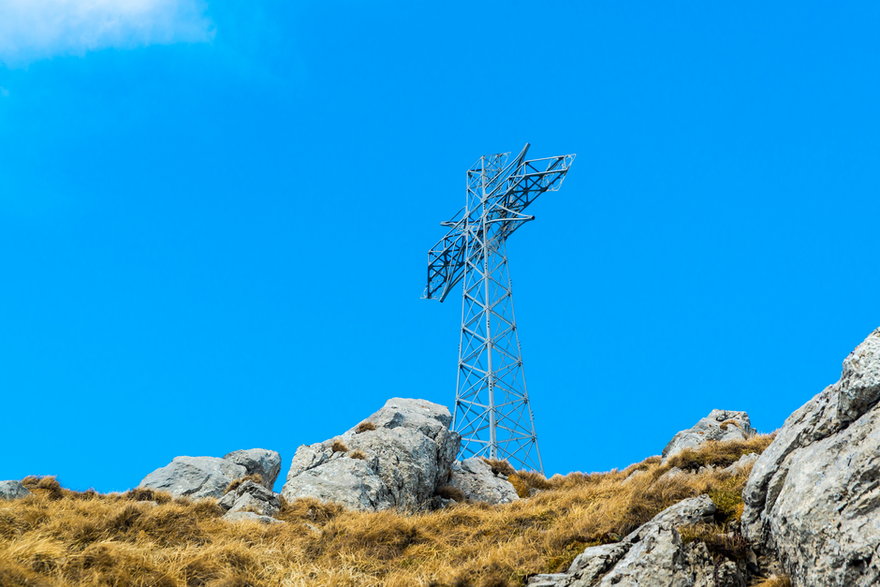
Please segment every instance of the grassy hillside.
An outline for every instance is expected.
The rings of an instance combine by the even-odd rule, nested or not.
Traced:
[[[745,442],[717,443],[679,455],[663,466],[655,456],[624,470],[598,474],[574,473],[549,479],[530,473],[515,473],[510,477],[521,496],[532,496],[507,505],[460,504],[440,511],[409,515],[392,512],[358,513],[306,499],[287,504],[278,517],[288,523],[268,526],[250,522],[231,523],[221,519],[222,511],[214,500],[191,501],[148,490],[134,490],[122,495],[106,496],[92,492],[76,493],[61,488],[53,478],[28,478],[25,483],[34,494],[23,499],[0,503],[0,585],[145,585],[155,586],[208,585],[217,587],[290,585],[489,586],[521,585],[529,574],[563,571],[586,546],[617,541],[667,507],[687,497],[708,493],[718,506],[717,524],[681,530],[685,540],[704,540],[718,556],[736,556],[737,544],[722,535],[742,511],[741,493],[748,471],[732,476],[719,470],[745,453],[763,451],[771,437],[762,435]],[[693,473],[662,476],[674,466]]]

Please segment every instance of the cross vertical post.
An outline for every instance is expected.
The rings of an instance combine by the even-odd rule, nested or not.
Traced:
[[[509,163],[507,153],[483,156],[467,172],[467,205],[451,220],[442,224],[451,230],[429,251],[428,282],[424,297],[443,301],[453,286],[462,281],[462,315],[453,427],[462,437],[462,457],[476,456],[508,460],[514,467],[544,472],[523,367],[522,355],[513,304],[512,288],[505,240],[522,224],[535,218],[522,212],[541,192],[558,190],[573,160],[574,154],[526,161],[527,146]]]

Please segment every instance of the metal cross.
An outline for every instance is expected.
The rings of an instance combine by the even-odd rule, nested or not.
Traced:
[[[506,460],[516,467],[544,472],[529,401],[514,311],[505,240],[523,224],[535,218],[523,212],[542,192],[559,190],[575,155],[525,160],[530,144],[526,145],[510,163],[507,153],[483,156],[467,171],[467,204],[449,221],[441,223],[450,230],[429,252],[427,283],[424,298],[443,301],[458,282],[463,281],[462,320],[453,428],[462,435],[462,457],[477,456]]]

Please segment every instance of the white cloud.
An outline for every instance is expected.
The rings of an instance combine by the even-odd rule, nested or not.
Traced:
[[[0,61],[8,64],[25,63],[38,59],[58,55],[81,55],[88,51],[112,47],[123,48],[180,42],[200,42],[209,40],[212,35],[211,23],[205,14],[204,0],[0,0]]]

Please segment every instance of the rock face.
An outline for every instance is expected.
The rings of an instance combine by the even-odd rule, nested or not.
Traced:
[[[249,449],[236,451],[226,454],[223,459],[244,466],[248,475],[259,475],[263,480],[262,485],[268,489],[272,488],[280,472],[281,458],[279,452],[263,449]]]
[[[453,463],[449,485],[461,491],[465,498],[469,501],[476,501],[493,504],[511,503],[519,498],[513,485],[503,476],[494,474],[490,465],[480,458],[473,457],[462,461]]]
[[[755,463],[744,493],[743,531],[746,538],[777,556],[797,586],[863,586],[880,584],[880,404],[880,332],[878,328],[845,359],[840,380],[823,391],[789,417],[772,443]]]
[[[281,494],[288,500],[311,497],[361,510],[380,510],[394,507],[408,511],[425,510],[438,487],[447,483],[453,461],[459,447],[459,436],[449,430],[451,415],[446,407],[423,400],[395,398],[387,401],[385,406],[362,423],[339,436],[320,443],[298,447]]]
[[[8,481],[0,481],[0,500],[8,500],[21,498],[30,494],[30,491],[23,486],[21,482],[14,480]]]
[[[250,512],[264,516],[275,516],[281,509],[282,504],[279,496],[262,485],[248,480],[223,496],[217,504],[227,510],[226,519],[237,512]]]
[[[708,416],[701,419],[692,428],[678,432],[663,450],[662,455],[664,460],[688,448],[696,448],[709,441],[721,441],[744,440],[753,436],[757,433],[751,426],[748,413],[740,411],[712,410]]]
[[[171,463],[150,473],[141,482],[139,487],[166,491],[177,497],[184,496],[193,498],[220,497],[224,495],[229,484],[233,481],[254,473],[264,474],[264,480],[271,478],[271,463],[276,460],[280,463],[280,454],[262,449],[252,449],[247,451],[236,451],[223,458],[182,456],[174,458]]]
[[[683,543],[677,529],[682,526],[712,521],[716,508],[709,496],[704,495],[685,500],[668,508],[618,543],[587,548],[572,564],[567,573],[534,576],[528,583],[530,587],[609,587],[613,585],[621,587],[649,586],[694,587],[745,587],[745,573],[729,560],[717,565],[703,542]]]

